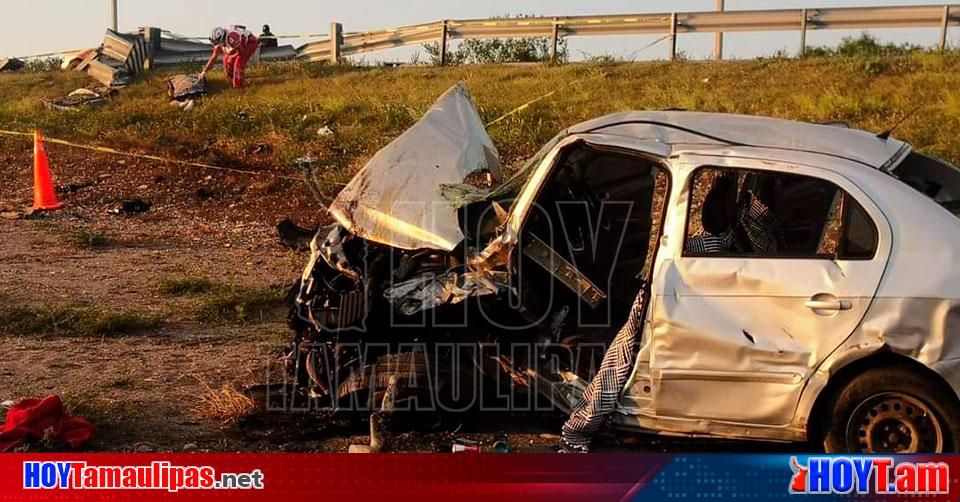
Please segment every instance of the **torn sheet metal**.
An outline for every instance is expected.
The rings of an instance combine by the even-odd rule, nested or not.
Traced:
[[[529,234],[522,250],[523,254],[542,267],[577,295],[592,308],[596,308],[608,296],[586,276],[581,272],[577,268],[535,235]]]
[[[323,259],[328,265],[355,281],[360,281],[360,273],[349,260],[343,248],[344,243],[353,237],[337,224],[319,229],[311,244],[311,262],[315,262],[318,257]],[[308,267],[304,276],[305,278],[312,267]]]
[[[64,54],[60,69],[67,70],[84,71],[92,60],[96,59],[98,56],[98,51],[94,48],[90,48]]]
[[[395,284],[384,291],[385,298],[393,304],[396,310],[405,315],[409,315],[445,304],[456,304],[469,297],[493,294],[503,288],[508,287],[509,277],[508,272],[480,271],[461,273],[449,271],[441,274],[426,274]]]
[[[813,124],[769,117],[680,111],[630,111],[607,115],[571,127],[568,131],[572,133],[595,132],[623,135],[628,137],[661,141],[665,144],[687,144],[751,146],[800,152],[810,152],[848,159],[878,168],[882,168],[899,159],[909,151],[908,145],[896,139],[879,137],[870,132],[831,125]]]
[[[16,58],[0,58],[0,72],[9,71],[17,71],[21,69],[25,66],[24,62]]]
[[[86,88],[80,88],[71,92],[65,97],[54,99],[41,99],[41,101],[46,107],[62,111],[74,111],[87,106],[92,106],[104,104],[107,100],[106,96],[96,91]],[[110,89],[103,89],[104,94],[109,93]]]
[[[168,92],[168,96],[171,100],[184,101],[200,98],[206,91],[205,82],[195,75],[178,74],[167,79]]]
[[[377,153],[358,173],[331,204],[330,213],[341,225],[359,237],[403,249],[418,249],[425,248],[451,251],[463,240],[455,206],[441,194],[441,185],[463,183],[471,174],[486,171],[499,183],[500,165],[498,153],[487,133],[464,84],[458,83],[437,100],[420,121]]]

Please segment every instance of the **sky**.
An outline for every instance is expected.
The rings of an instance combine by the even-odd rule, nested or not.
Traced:
[[[608,14],[711,10],[715,7],[715,0],[595,0],[588,2],[580,0],[409,0],[402,2],[382,0],[353,0],[345,2],[298,0],[119,0],[119,29],[128,32],[142,26],[155,26],[188,36],[204,36],[215,25],[243,24],[258,32],[262,24],[270,24],[277,35],[327,33],[331,20],[342,23],[346,32],[387,28],[442,19],[473,18],[507,14],[561,15]],[[109,21],[109,0],[0,0],[0,57],[23,56],[97,46]],[[568,42],[571,60],[603,55],[639,60],[665,58],[669,47],[664,43],[640,50],[659,36],[607,36],[603,37],[571,37]],[[798,32],[728,33],[725,40],[725,57],[750,58],[779,52],[795,53],[799,43]],[[726,10],[750,9],[882,5],[919,5],[933,3],[929,0],[726,0]],[[935,45],[939,37],[938,29],[877,30],[872,33],[882,40]],[[712,34],[688,34],[678,36],[678,49],[693,59],[710,57],[712,45]],[[859,32],[822,31],[808,33],[807,45],[834,45],[844,36],[857,36]],[[366,56],[368,62],[384,60],[408,61],[417,48],[402,48]],[[960,44],[960,29],[952,28],[948,41],[954,45]],[[307,40],[294,39],[280,42],[300,45]]]

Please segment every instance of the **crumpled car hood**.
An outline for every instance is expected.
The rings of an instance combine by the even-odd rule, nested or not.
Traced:
[[[330,207],[330,213],[339,224],[358,237],[403,249],[433,249],[452,251],[464,238],[458,222],[457,205],[443,196],[443,186],[463,183],[471,173],[486,171],[499,183],[500,173],[499,155],[487,133],[464,84],[458,83],[442,95],[417,123],[374,155],[341,192]]]

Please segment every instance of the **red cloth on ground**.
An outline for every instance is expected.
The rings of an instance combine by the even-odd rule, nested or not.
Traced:
[[[41,440],[48,436],[56,440],[65,442],[73,449],[79,448],[91,439],[96,429],[94,425],[83,418],[71,417],[66,411],[59,396],[53,395],[43,399],[27,398],[16,403],[7,413],[6,421],[0,431],[0,452],[9,452],[23,444],[28,439]]]
[[[250,59],[256,52],[259,47],[259,40],[251,35],[245,44],[227,52],[223,59],[224,67],[227,75],[232,81],[233,88],[243,88],[245,84],[245,69]]]

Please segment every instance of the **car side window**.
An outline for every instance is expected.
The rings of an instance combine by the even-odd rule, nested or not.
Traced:
[[[808,176],[786,173],[733,168],[705,167],[694,172],[684,248],[684,256],[852,259],[871,259],[878,243],[876,226],[862,207],[854,198],[829,181]]]

